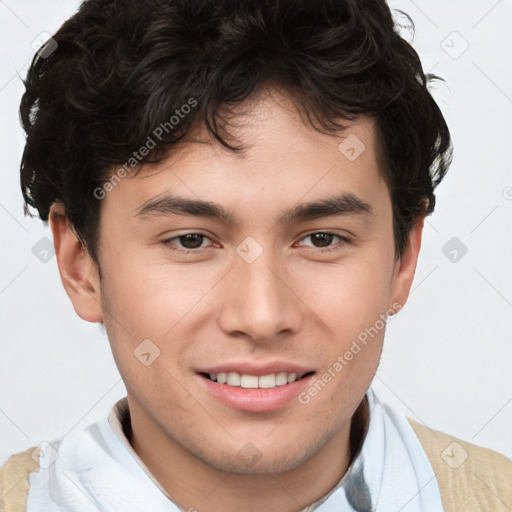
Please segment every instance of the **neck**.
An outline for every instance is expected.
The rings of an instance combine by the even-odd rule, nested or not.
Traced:
[[[369,415],[368,403],[365,397],[350,420],[314,454],[290,470],[278,473],[249,474],[229,473],[209,465],[191,453],[163,432],[145,421],[134,421],[134,418],[145,418],[132,412],[136,405],[130,402],[131,426],[125,433],[133,448],[174,502],[185,510],[193,510],[213,512],[238,512],[242,510],[279,510],[285,512],[297,512],[328,494],[345,474],[360,450],[368,427]]]

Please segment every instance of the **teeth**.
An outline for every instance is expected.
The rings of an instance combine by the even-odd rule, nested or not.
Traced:
[[[253,389],[258,388],[267,389],[292,383],[299,379],[296,373],[291,373],[281,372],[276,374],[274,373],[262,376],[257,376],[245,374],[241,374],[234,372],[230,372],[228,373],[210,373],[209,375],[211,380],[220,384],[224,384],[235,387],[240,387],[248,389]]]
[[[284,372],[282,372],[277,374],[276,375],[276,386],[279,386],[284,385],[288,383],[287,376],[288,375]]]
[[[287,377],[287,382],[289,383],[294,382],[297,378],[297,374],[295,373],[289,373]]]
[[[275,374],[269,374],[271,375],[260,376],[258,380],[259,380],[259,387],[262,388],[272,388],[276,386],[276,381]]]
[[[244,388],[258,388],[258,377],[245,374],[241,376],[241,387]]]
[[[231,386],[238,387],[240,387],[241,383],[241,375],[235,372],[231,372],[227,374],[227,384]]]

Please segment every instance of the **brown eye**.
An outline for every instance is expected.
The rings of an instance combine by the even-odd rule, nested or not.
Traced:
[[[316,233],[312,235],[310,235],[312,241],[316,247],[325,247],[330,245],[334,237],[334,235],[329,233],[325,233],[321,232],[323,233]]]
[[[320,232],[312,233],[306,236],[301,240],[311,239],[312,244],[304,244],[304,245],[318,249],[326,248],[328,250],[332,248],[336,248],[336,239],[342,242],[338,245],[343,245],[350,241],[346,238],[341,236],[334,233],[325,231],[326,232]]]
[[[204,239],[204,235],[193,233],[195,234],[188,234],[177,237],[178,239],[185,249],[195,249],[200,248]]]
[[[199,249],[204,248],[209,246],[207,245],[203,245],[204,240],[209,238],[206,234],[202,233],[186,233],[163,241],[164,245],[168,246],[172,250],[184,252],[198,252]]]

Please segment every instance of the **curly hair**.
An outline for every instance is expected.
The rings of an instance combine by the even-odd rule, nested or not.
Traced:
[[[344,128],[343,123],[364,115],[375,118],[379,133],[379,151],[392,201],[396,256],[401,254],[416,219],[433,211],[435,203],[434,189],[443,178],[452,160],[452,147],[449,129],[427,86],[439,76],[425,74],[415,49],[402,37],[385,0],[108,0],[85,0],[77,12],[53,35],[53,52],[38,51],[29,69],[19,112],[27,138],[21,164],[21,182],[26,214],[30,214],[28,206],[36,208],[42,221],[47,221],[52,202],[62,200],[70,223],[96,263],[99,236],[100,200],[94,190],[112,175],[113,166],[128,162],[158,126],[160,135],[143,163],[157,162],[182,142],[197,121],[203,123],[212,137],[234,153],[243,149],[234,143],[222,114],[270,85],[281,86],[314,129],[333,134]],[[172,125],[169,121],[186,104],[195,107]]]

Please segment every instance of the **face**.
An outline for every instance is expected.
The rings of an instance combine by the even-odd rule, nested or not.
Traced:
[[[390,194],[378,164],[376,126],[370,118],[361,118],[338,137],[321,134],[304,124],[287,99],[274,91],[245,105],[246,115],[238,120],[237,137],[247,150],[239,156],[212,142],[188,142],[164,162],[123,179],[102,199],[99,258],[103,279],[91,294],[97,294],[97,321],[103,319],[114,356],[128,392],[132,421],[142,430],[179,447],[213,467],[230,472],[271,472],[288,470],[307,460],[338,436],[348,436],[350,420],[368,388],[379,362],[385,327],[385,314],[405,303],[418,250],[407,248],[403,260],[395,260]],[[82,307],[78,298],[74,303],[79,315]],[[195,134],[207,141],[206,130]]]

